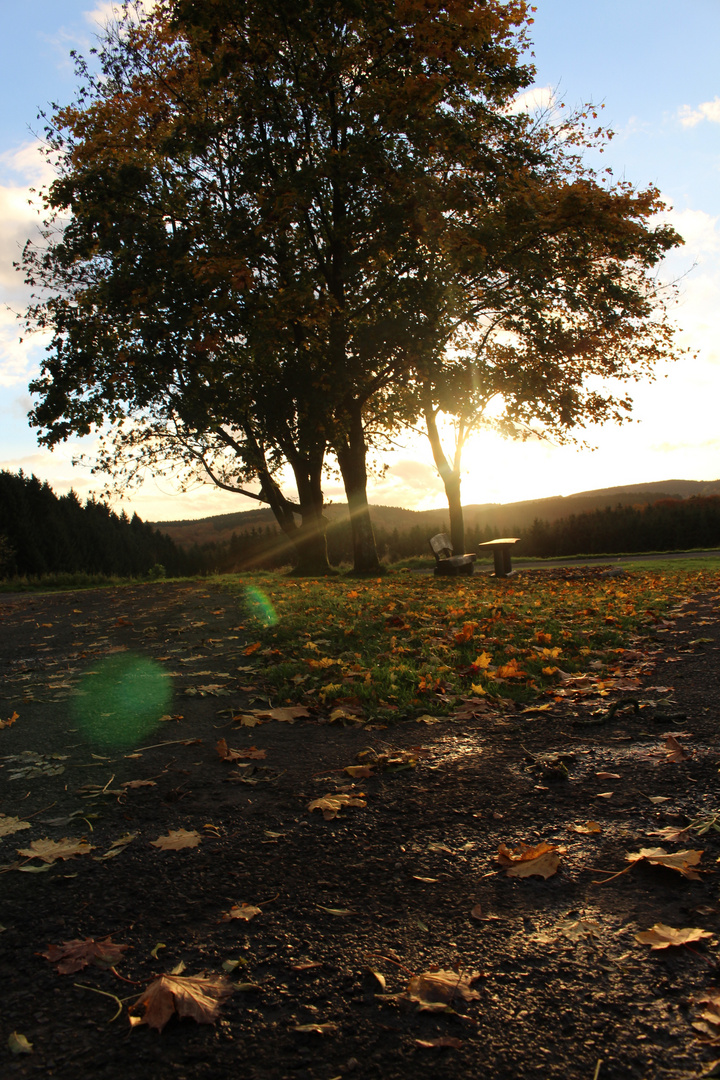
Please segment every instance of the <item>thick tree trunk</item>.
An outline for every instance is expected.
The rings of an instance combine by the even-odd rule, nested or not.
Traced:
[[[297,555],[296,572],[301,575],[314,576],[321,576],[334,573],[328,561],[326,533],[327,521],[323,513],[323,497],[321,484],[322,462],[318,464],[311,464],[302,469],[293,465],[299,494],[301,523],[293,540]]]
[[[352,540],[354,572],[360,574],[377,574],[381,569],[367,499],[367,476],[366,463],[367,445],[365,440],[360,407],[353,407],[348,434],[337,440],[336,452],[348,502]]]
[[[445,489],[449,507],[450,527],[450,535],[454,554],[461,555],[465,553],[464,518],[460,490],[461,485],[459,461],[452,467],[448,461],[443,450],[437,426],[435,413],[430,406],[424,409],[428,437],[431,445],[434,460]]]

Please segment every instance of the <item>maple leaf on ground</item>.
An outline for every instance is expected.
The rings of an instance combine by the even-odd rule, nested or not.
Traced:
[[[249,921],[257,915],[262,914],[262,910],[258,907],[244,903],[240,905],[233,905],[229,912],[222,914],[222,921],[228,921],[238,919]]]
[[[555,874],[560,864],[559,850],[556,846],[543,842],[535,846],[530,846],[523,843],[512,851],[504,844],[499,845],[497,860],[501,866],[507,868],[507,877],[519,877],[540,876],[546,879]]]
[[[63,860],[72,858],[76,855],[84,855],[95,849],[86,840],[71,838],[66,838],[56,841],[46,838],[33,841],[29,847],[24,849],[17,849],[18,854],[27,856],[29,858],[38,858],[48,864],[60,859]]]
[[[649,944],[652,950],[659,950],[674,946],[681,946],[707,938],[712,938],[711,933],[698,928],[688,928],[676,929],[664,924],[656,923],[651,929],[635,935],[635,940],[643,944]]]
[[[645,861],[652,865],[657,865],[676,870],[686,877],[692,880],[700,880],[700,875],[691,868],[698,864],[703,854],[703,850],[686,850],[670,854],[661,848],[644,849],[637,852],[627,854],[625,860],[633,864],[640,861]]]
[[[455,1000],[472,1001],[480,998],[480,994],[472,988],[472,983],[481,977],[479,972],[472,972],[465,975],[452,970],[439,970],[419,974],[410,979],[405,996],[411,1001],[422,1004],[449,1004]]]
[[[308,709],[302,706],[289,706],[287,707],[281,707],[265,710],[251,710],[251,713],[259,720],[274,720],[294,724],[297,719],[310,717],[310,713]]]
[[[113,943],[110,936],[98,942],[90,936],[84,940],[77,939],[56,945],[50,944],[45,952],[39,954],[56,965],[56,969],[59,974],[71,974],[81,970],[91,964],[103,968],[112,968],[123,958],[123,954],[130,946]]]
[[[133,1026],[147,1024],[160,1032],[175,1013],[181,1018],[190,1017],[200,1023],[214,1023],[218,1017],[221,1004],[234,992],[232,987],[224,977],[210,978],[198,976],[163,975],[152,982],[133,1004],[131,1010],[145,1007],[143,1017],[129,1017]]]
[[[248,748],[243,750],[237,750],[229,747],[225,739],[221,738],[216,745],[216,749],[222,760],[230,761],[243,760],[258,760],[266,758],[267,754],[266,750],[261,750],[254,746]]]
[[[669,762],[681,762],[691,757],[692,753],[684,749],[674,736],[668,735],[664,744],[668,752],[666,759]]]
[[[0,814],[0,838],[26,829],[31,828],[31,823],[22,820],[17,817],[13,817]]]
[[[313,801],[307,806],[310,811],[317,809],[322,810],[325,820],[331,820],[337,816],[342,808],[348,806],[354,806],[363,808],[367,806],[366,800],[357,797],[344,794],[332,795],[334,794],[328,794]]]
[[[15,710],[8,719],[4,721],[0,719],[0,729],[7,728],[14,724],[19,718],[19,715]]]
[[[163,850],[178,850],[189,847],[193,848],[198,846],[201,841],[201,835],[195,830],[190,831],[183,829],[177,830],[170,830],[168,834],[161,836],[156,840],[150,842],[151,845]]]

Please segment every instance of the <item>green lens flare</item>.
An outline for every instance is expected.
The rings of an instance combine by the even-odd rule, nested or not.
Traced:
[[[246,586],[244,594],[244,598],[248,613],[256,619],[264,626],[273,626],[277,624],[279,620],[273,605],[267,596],[259,589],[253,586]]]
[[[159,665],[148,658],[129,653],[121,653],[103,660],[92,670],[85,673],[80,681],[72,707],[74,718],[89,741],[100,746],[119,749],[136,745],[150,734],[168,709],[173,693],[170,679]]]

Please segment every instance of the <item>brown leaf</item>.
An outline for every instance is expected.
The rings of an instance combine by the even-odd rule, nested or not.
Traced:
[[[101,941],[97,941],[91,937],[84,940],[77,939],[56,945],[49,945],[46,952],[39,954],[55,964],[59,974],[70,974],[82,970],[90,964],[103,968],[112,968],[123,958],[123,954],[130,946],[112,943],[110,935]]]
[[[262,913],[261,909],[255,906],[244,903],[240,905],[233,905],[229,912],[223,914],[222,919],[226,921],[237,919],[248,921]]]
[[[589,835],[601,833],[602,830],[600,824],[592,820],[590,820],[585,823],[571,826],[572,830],[573,831],[580,834],[587,834]]]
[[[651,849],[642,849],[638,852],[626,854],[626,861],[633,863],[644,860],[652,865],[662,866],[676,870],[686,877],[693,880],[700,880],[700,875],[691,868],[698,864],[703,853],[703,850],[686,850],[670,854],[660,847]]]
[[[231,749],[224,738],[221,738],[216,745],[216,749],[221,759],[229,762],[249,759],[254,760],[265,759],[267,754],[266,750],[259,750],[255,745],[243,750]]]
[[[332,1034],[337,1031],[337,1025],[333,1023],[312,1023],[295,1026],[292,1030],[298,1033],[307,1034],[316,1034],[321,1035]]]
[[[364,808],[367,804],[365,800],[360,798],[343,794],[328,794],[313,801],[307,806],[310,811],[317,809],[322,810],[325,820],[331,820],[337,817],[343,807],[350,806],[354,806]]]
[[[441,1048],[451,1048],[458,1049],[462,1047],[463,1041],[457,1037],[447,1036],[426,1040],[417,1038],[414,1040],[416,1045],[422,1048],[432,1049]]]
[[[219,1014],[220,1006],[233,992],[231,985],[222,977],[213,978],[164,975],[152,982],[130,1009],[146,1008],[142,1018],[131,1017],[131,1023],[135,1025],[146,1024],[161,1031],[175,1012],[180,1017],[190,1017],[201,1023],[214,1023]]]
[[[466,975],[450,970],[439,970],[419,974],[410,979],[407,989],[407,996],[411,1001],[426,1003],[443,1003],[448,1004],[455,1000],[469,1001],[479,999],[481,994],[471,988],[471,984],[480,977],[480,972],[472,972]]]
[[[287,707],[280,707],[268,710],[250,710],[259,720],[274,720],[293,724],[299,718],[309,717],[311,715],[307,708],[300,706],[291,706]]]
[[[13,817],[0,814],[0,838],[14,833],[18,831],[22,831],[31,827],[31,823],[21,820],[17,817]]]
[[[635,935],[636,941],[643,944],[649,944],[653,950],[659,950],[674,946],[680,946],[712,937],[711,933],[698,928],[688,928],[676,929],[664,924],[656,923],[651,929]]]
[[[674,736],[670,735],[665,740],[664,745],[669,752],[666,760],[670,762],[680,762],[685,760],[692,756],[691,752],[685,750]]]
[[[201,841],[201,835],[195,830],[190,831],[183,829],[171,830],[168,834],[161,836],[156,840],[150,842],[151,845],[163,850],[178,850],[189,847],[193,848],[198,846]]]
[[[560,864],[559,849],[554,845],[542,842],[535,846],[531,846],[523,844],[511,851],[504,843],[499,846],[497,860],[501,866],[507,867],[507,877],[519,877],[540,876],[546,879],[555,874]]]
[[[148,779],[143,780],[136,780],[124,782],[120,785],[122,788],[135,789],[147,786],[156,786],[156,781]]]
[[[85,855],[95,848],[84,840],[72,838],[66,838],[56,841],[46,838],[32,842],[28,848],[22,849],[17,849],[18,854],[33,858],[38,858],[49,864],[59,859],[63,860],[72,858],[76,855]]]

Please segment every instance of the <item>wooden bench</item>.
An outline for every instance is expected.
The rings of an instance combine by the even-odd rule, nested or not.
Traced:
[[[492,548],[494,557],[494,574],[498,577],[506,577],[512,574],[511,559],[511,554],[512,546],[517,543],[519,538],[498,538],[479,545],[482,548]]]
[[[459,555],[454,554],[450,538],[447,534],[441,533],[430,539],[429,543],[436,560],[434,575],[473,575],[473,562],[478,556],[474,553]]]

